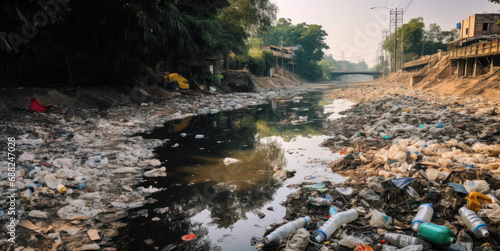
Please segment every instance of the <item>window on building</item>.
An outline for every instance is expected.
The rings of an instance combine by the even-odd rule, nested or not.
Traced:
[[[488,30],[488,23],[483,23],[483,29],[481,30],[486,31]]]
[[[468,35],[469,33],[468,34],[469,28],[466,28],[465,30],[465,34]]]

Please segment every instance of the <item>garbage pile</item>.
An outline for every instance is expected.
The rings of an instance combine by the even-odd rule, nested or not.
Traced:
[[[483,143],[492,144],[500,141],[500,120],[496,113],[496,106],[485,109],[476,110],[476,114],[469,114],[470,108],[457,104],[445,107],[435,102],[431,102],[421,99],[403,95],[390,98],[385,98],[375,101],[357,104],[354,108],[341,112],[346,116],[337,120],[333,123],[325,124],[325,131],[333,136],[325,145],[339,148],[352,145],[352,142],[363,140],[380,140],[389,144],[393,138],[416,138],[427,141],[443,142],[452,140],[461,141],[470,145],[480,140]]]
[[[114,250],[111,238],[118,234],[118,228],[125,225],[118,220],[128,217],[147,217],[148,209],[139,210],[146,204],[154,201],[147,196],[162,190],[155,186],[145,187],[136,186],[146,178],[163,177],[168,175],[168,162],[160,162],[153,153],[154,149],[166,143],[170,139],[146,139],[136,134],[150,131],[156,127],[163,127],[167,121],[186,118],[191,116],[241,108],[265,103],[268,99],[297,92],[299,90],[283,90],[250,93],[201,95],[178,95],[158,103],[147,103],[113,108],[109,110],[85,109],[70,111],[66,114],[45,112],[30,113],[21,111],[12,119],[0,121],[2,138],[15,138],[15,149],[11,151],[12,161],[7,159],[8,151],[5,147],[1,154],[6,157],[0,160],[0,192],[4,195],[8,195],[12,187],[8,179],[11,175],[8,169],[10,163],[15,163],[15,175],[13,185],[16,197],[14,222],[16,226],[15,244],[9,240],[8,231],[0,231],[0,245],[12,249],[21,247],[41,249],[88,250]],[[8,196],[1,196],[0,223],[7,230],[12,218],[9,208],[10,202]],[[194,136],[202,139],[203,134]]]
[[[263,250],[278,250],[294,241],[290,238],[300,227],[310,233],[302,241],[306,245],[301,249],[289,249],[293,250],[352,250],[358,244],[367,245],[374,250],[398,250],[411,244],[416,246],[403,250],[471,250],[475,247],[485,247],[478,250],[495,250],[500,248],[498,239],[499,235],[500,205],[497,198],[500,194],[500,177],[474,171],[450,176],[452,181],[438,182],[419,176],[419,172],[413,177],[385,179],[374,175],[377,171],[367,170],[357,170],[351,177],[367,176],[364,178],[351,178],[342,185],[325,182],[316,184],[304,182],[299,192],[289,195],[284,205],[286,209],[285,219],[292,222],[297,219],[307,219],[307,224],[300,224],[288,231],[283,230],[288,223],[276,228],[272,227],[265,233],[264,245],[259,247]],[[484,190],[487,184],[489,190]],[[474,190],[481,190],[482,194]]]
[[[320,183],[303,183],[297,193],[290,194],[283,204],[286,208],[285,225],[273,225],[265,234],[263,240],[255,240],[261,250],[336,250],[499,250],[500,212],[500,122],[495,106],[486,107],[479,103],[475,109],[458,103],[442,106],[437,103],[405,95],[393,95],[382,99],[358,104],[344,112],[345,117],[325,124],[325,130],[333,136],[323,144],[341,152],[341,158],[330,165],[332,171],[350,178],[344,184],[333,184],[327,181]]]

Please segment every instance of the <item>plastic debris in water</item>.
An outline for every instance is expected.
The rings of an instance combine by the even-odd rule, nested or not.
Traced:
[[[180,238],[184,241],[189,241],[195,239],[196,239],[196,235],[194,234],[188,234],[183,236]]]

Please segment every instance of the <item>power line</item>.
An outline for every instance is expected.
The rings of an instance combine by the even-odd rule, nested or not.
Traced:
[[[404,10],[404,13],[406,13],[406,11],[410,8],[414,1],[415,0],[410,0],[408,4]]]

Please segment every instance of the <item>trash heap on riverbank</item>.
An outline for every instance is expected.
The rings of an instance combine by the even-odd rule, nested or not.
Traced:
[[[266,250],[305,250],[500,250],[499,232],[500,210],[500,121],[495,103],[481,102],[457,102],[460,98],[450,98],[446,104],[405,95],[400,95],[398,90],[389,94],[387,92],[376,94],[383,98],[359,104],[344,112],[345,117],[325,123],[325,131],[333,136],[323,144],[339,152],[343,158],[331,163],[331,171],[350,177],[344,184],[333,184],[327,181],[320,183],[303,183],[299,192],[290,195],[284,205],[287,209],[285,219],[291,221],[308,216],[307,224],[299,224],[298,229],[305,228],[309,235],[295,229],[289,233],[274,225],[265,233],[284,232],[279,241],[265,242],[259,248]]]
[[[154,201],[147,196],[162,189],[155,187],[141,187],[137,185],[146,178],[168,176],[168,162],[160,162],[153,153],[154,149],[166,143],[169,139],[146,139],[136,134],[148,132],[157,127],[163,127],[167,121],[188,118],[196,115],[214,113],[264,104],[269,99],[281,95],[296,94],[300,89],[289,90],[284,89],[259,93],[244,93],[203,95],[176,95],[171,99],[156,103],[147,103],[113,108],[109,110],[85,109],[74,110],[65,114],[55,113],[30,113],[26,111],[19,111],[13,119],[0,121],[0,131],[4,139],[15,138],[15,156],[12,162],[16,163],[15,180],[14,184],[16,200],[14,222],[16,226],[15,243],[9,241],[10,236],[7,231],[0,232],[0,246],[13,250],[51,250],[116,250],[110,240],[119,233],[117,229],[125,225],[119,221],[126,217],[147,217],[149,211],[141,208],[146,204]],[[8,161],[4,158],[1,162],[0,169],[2,177],[0,183],[1,193],[5,195],[11,187],[9,181]],[[12,222],[8,210],[10,202],[6,196],[1,197],[0,204],[5,206],[0,208],[1,225],[5,227]],[[189,135],[185,136],[203,138],[203,135]],[[7,149],[4,149],[1,156],[7,156]]]

